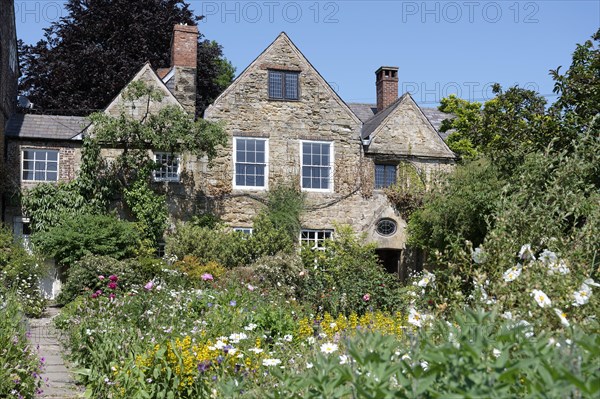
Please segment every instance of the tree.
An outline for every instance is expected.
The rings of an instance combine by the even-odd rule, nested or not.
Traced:
[[[561,76],[559,67],[549,72],[555,81],[554,92],[560,95],[550,110],[562,119],[562,129],[580,132],[589,128],[593,119],[600,114],[600,28],[591,39],[582,44],[578,44],[572,58],[572,63],[569,69]]]
[[[165,67],[169,65],[171,36],[174,24],[193,24],[202,18],[194,16],[185,0],[70,0],[64,5],[69,14],[45,29],[44,39],[31,46],[20,45],[21,70],[23,75],[20,81],[20,89],[41,109],[60,114],[78,114],[85,115],[105,107],[121,90],[145,62],[149,61],[155,67]],[[206,106],[232,81],[233,67],[223,56],[221,46],[214,41],[202,40],[202,34],[198,46],[198,72],[197,111],[200,115]]]
[[[442,100],[439,110],[457,115],[454,119],[444,121],[440,130],[445,131],[454,129],[449,138],[453,150],[457,150],[463,157],[472,158],[478,154],[484,154],[509,174],[511,169],[518,165],[525,154],[542,149],[558,138],[560,133],[557,128],[556,119],[546,112],[546,100],[536,92],[517,87],[512,87],[505,91],[496,83],[492,88],[496,96],[482,105],[476,102],[470,102],[451,96]],[[569,141],[571,137],[563,137],[564,141]]]

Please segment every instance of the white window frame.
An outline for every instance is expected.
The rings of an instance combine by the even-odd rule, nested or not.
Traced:
[[[181,156],[175,153],[161,152],[154,152],[154,162],[158,164],[157,157],[160,156],[167,156],[167,163],[171,159],[177,159],[177,169],[176,176],[172,177],[168,176],[169,172],[168,169],[169,165],[161,167],[160,172],[166,174],[166,177],[157,177],[157,173],[160,170],[153,170],[153,180],[159,182],[163,181],[166,182],[179,182],[181,175]],[[167,168],[166,172],[163,168]]]
[[[269,142],[268,138],[257,137],[239,136],[234,136],[233,139],[233,175],[232,184],[234,189],[251,190],[268,190],[269,176]],[[262,141],[265,143],[264,152],[265,157],[263,166],[264,166],[264,186],[250,186],[240,185],[236,184],[236,176],[237,152],[238,140],[251,140]],[[262,164],[254,162],[254,164],[260,165]]]
[[[334,192],[334,142],[332,141],[300,140],[300,146],[299,150],[300,154],[300,183],[302,191],[317,192]],[[329,186],[327,189],[317,188],[303,187],[303,169],[304,165],[303,160],[303,143],[320,144],[328,144],[330,153],[329,156],[330,163],[329,164]],[[313,165],[306,165],[309,166],[315,166]]]
[[[250,235],[254,234],[253,233],[253,228],[249,227],[235,227],[234,226],[233,231],[242,233]]]
[[[26,182],[58,182],[60,179],[60,151],[56,149],[34,148],[22,148],[21,151],[21,166],[20,175],[21,181]],[[44,173],[45,177],[42,181],[35,178],[36,171],[35,170],[35,162],[41,162],[34,159],[29,161],[33,162],[33,169],[27,169],[27,171],[33,171],[33,179],[25,179],[24,174],[25,168],[24,170],[25,155],[24,157],[26,151],[45,152],[52,152],[57,154],[56,167],[56,180],[47,180],[46,177],[48,170],[47,171],[48,159],[44,160],[45,166]]]
[[[333,237],[334,231],[333,229],[301,229],[299,237],[300,245],[304,246],[306,242],[310,244],[310,249],[324,250],[322,244],[326,239],[330,239]],[[314,238],[310,238],[306,239],[303,238],[303,234],[310,234],[314,232]],[[328,236],[321,239],[319,239],[318,234],[320,233],[328,234]],[[313,241],[315,245],[312,245]]]

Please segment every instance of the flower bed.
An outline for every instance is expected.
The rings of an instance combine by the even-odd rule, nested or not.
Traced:
[[[0,398],[33,398],[37,393],[41,393],[42,381],[40,375],[43,364],[43,360],[38,359],[37,353],[29,344],[26,337],[23,310],[17,299],[13,295],[3,293],[0,288],[0,343]]]
[[[311,306],[304,306],[278,292],[242,283],[233,283],[224,288],[208,277],[200,289],[188,290],[167,287],[155,282],[130,290],[121,290],[117,275],[105,279],[106,289],[82,297],[65,308],[56,324],[67,333],[69,347],[92,397],[112,398],[293,397],[446,397],[450,394],[480,397],[536,397],[550,391],[561,397],[598,394],[596,360],[600,355],[598,335],[587,335],[577,327],[537,332],[533,337],[529,328],[486,311],[464,311],[444,318],[416,311],[392,314],[368,310],[364,315],[311,314]],[[414,287],[432,289],[435,276],[427,274]]]

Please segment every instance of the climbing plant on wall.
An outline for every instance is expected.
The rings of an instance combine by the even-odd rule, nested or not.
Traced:
[[[81,167],[77,178],[71,182],[57,185],[41,184],[24,194],[23,205],[27,215],[32,219],[34,231],[44,230],[61,223],[65,215],[87,213],[100,214],[108,211],[122,200],[125,212],[138,226],[144,237],[155,243],[163,233],[167,219],[166,197],[158,192],[153,179],[153,172],[160,167],[151,156],[150,150],[166,152],[172,155],[187,153],[198,157],[205,156],[211,161],[216,155],[218,147],[226,144],[226,137],[221,125],[195,119],[179,107],[167,105],[152,113],[152,107],[162,100],[164,94],[144,83],[137,81],[131,83],[122,94],[123,103],[117,116],[106,113],[95,113],[90,116],[92,125],[84,139]],[[116,154],[110,164],[102,157],[102,148],[110,148]]]

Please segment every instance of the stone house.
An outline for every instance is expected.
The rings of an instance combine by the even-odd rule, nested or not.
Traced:
[[[4,135],[5,125],[9,118],[16,112],[18,68],[16,27],[15,23],[14,4],[13,0],[0,0],[0,216],[4,208],[4,191],[6,184],[3,177],[4,171],[3,165],[4,159]]]
[[[404,277],[408,263],[406,247],[406,222],[389,201],[383,189],[402,180],[406,165],[426,183],[437,174],[452,168],[455,158],[436,129],[444,116],[435,109],[421,109],[407,93],[398,98],[398,67],[381,67],[376,72],[377,104],[346,104],[294,44],[285,33],[281,33],[235,80],[207,109],[204,116],[209,121],[224,121],[228,142],[210,166],[205,159],[186,154],[168,154],[157,151],[152,154],[164,166],[155,172],[156,188],[167,193],[171,219],[188,219],[191,215],[209,211],[216,214],[233,229],[251,232],[253,220],[261,208],[268,190],[280,184],[293,184],[306,193],[307,208],[302,217],[302,229],[299,240],[317,248],[334,233],[336,226],[346,224],[367,235],[367,240],[376,244],[378,253],[387,269]],[[32,115],[20,115],[9,122],[8,162],[22,188],[39,181],[38,177],[53,181],[69,180],[75,177],[80,157],[81,137],[88,124],[85,118]],[[141,80],[163,92],[165,98],[149,105],[154,110],[166,105],[177,105],[194,115],[197,27],[177,25],[174,29],[171,67],[155,70],[146,63],[131,81]],[[120,93],[104,111],[115,116],[128,106]],[[18,223],[19,209],[15,205],[8,216]],[[110,159],[119,150],[107,148],[102,153]]]

